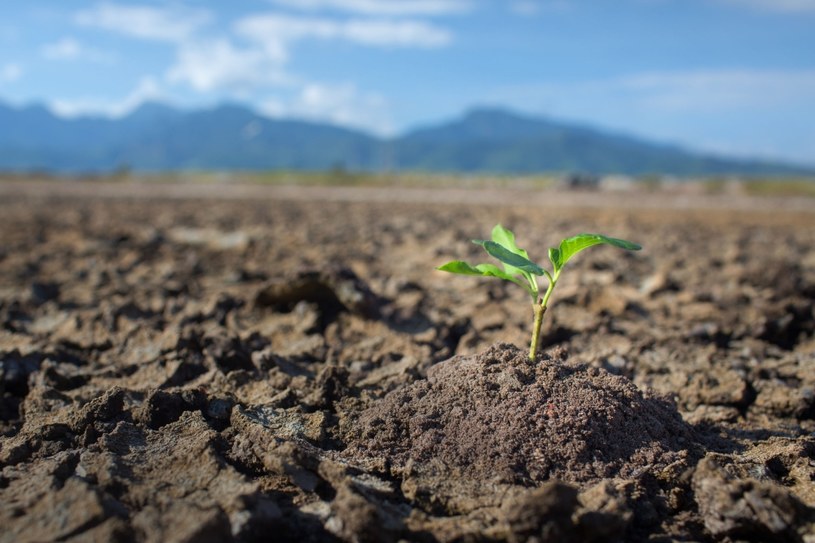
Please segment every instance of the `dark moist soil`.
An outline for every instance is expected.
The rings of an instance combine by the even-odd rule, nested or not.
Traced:
[[[814,542],[815,533],[815,201],[757,200],[667,193],[630,194],[476,190],[350,189],[207,185],[72,182],[59,184],[0,183],[0,542],[69,541],[303,541]],[[574,232],[597,231],[644,244],[638,254],[597,247],[573,259],[552,299],[537,361],[525,356],[532,313],[524,292],[511,284],[444,274],[431,269],[447,260],[484,258],[469,239],[483,237],[498,221],[511,228],[533,257]]]
[[[488,481],[492,480],[532,486],[553,479],[582,485],[613,477],[633,478],[648,472],[658,474],[669,465],[682,462],[694,446],[693,433],[669,399],[646,396],[627,378],[569,360],[554,359],[546,354],[533,362],[527,353],[512,345],[500,343],[477,355],[453,358],[429,368],[427,378],[401,387],[361,414],[345,455],[380,455],[402,468],[410,461],[417,465],[432,465],[457,476]]]

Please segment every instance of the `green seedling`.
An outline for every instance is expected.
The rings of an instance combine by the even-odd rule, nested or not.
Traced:
[[[435,269],[447,272],[473,276],[494,277],[515,283],[522,287],[532,298],[534,319],[529,358],[535,361],[537,354],[539,337],[544,315],[552,293],[559,279],[564,266],[574,255],[591,246],[605,244],[627,250],[640,250],[642,246],[631,242],[598,234],[581,234],[562,240],[558,248],[550,248],[548,254],[552,267],[552,273],[529,259],[527,251],[517,246],[513,232],[498,224],[492,229],[492,240],[471,240],[476,244],[484,248],[487,253],[502,263],[503,269],[493,264],[483,264],[473,265],[460,260],[451,261]],[[545,293],[541,297],[537,277],[546,277],[548,284]]]

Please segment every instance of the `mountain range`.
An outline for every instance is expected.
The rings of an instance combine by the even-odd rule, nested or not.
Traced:
[[[812,175],[815,168],[769,161],[739,159],[711,155],[586,126],[543,118],[526,116],[498,108],[477,108],[454,120],[410,131],[395,138],[380,138],[361,131],[321,123],[267,118],[241,105],[225,104],[211,109],[188,111],[157,103],[146,103],[122,118],[90,117],[60,118],[41,105],[16,108],[0,103],[0,170],[66,173],[101,172],[124,168],[140,171],[195,170],[322,170],[336,168],[357,171],[413,171],[524,174],[546,172],[614,173],[636,175],[653,173],[685,176],[735,174]]]

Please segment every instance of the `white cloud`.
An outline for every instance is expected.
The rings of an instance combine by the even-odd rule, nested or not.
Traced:
[[[552,112],[565,111],[571,116],[584,108],[595,110],[607,110],[607,104],[616,104],[614,111],[623,117],[637,117],[631,113],[656,115],[697,113],[724,114],[735,111],[755,113],[761,110],[801,108],[803,112],[812,109],[807,106],[815,95],[815,70],[788,71],[778,70],[725,69],[721,70],[709,70],[646,72],[612,78],[506,87],[496,91],[492,98],[501,101],[509,99],[513,102],[546,105]]]
[[[288,7],[311,11],[324,10],[336,10],[371,15],[397,16],[414,15],[423,15],[430,16],[460,13],[470,11],[472,7],[471,2],[464,0],[273,0],[274,3]]]
[[[424,21],[403,19],[398,20],[380,19],[353,19],[342,21],[325,18],[294,17],[275,14],[266,14],[247,17],[237,22],[235,28],[239,34],[256,42],[275,47],[284,49],[288,42],[306,38],[331,39],[345,40],[366,45],[434,48],[446,45],[452,40],[452,35],[445,29]]]
[[[271,46],[264,48],[237,48],[229,40],[217,39],[208,42],[186,43],[180,46],[176,64],[167,71],[167,80],[172,83],[186,83],[196,90],[205,92],[225,88],[233,88],[243,87],[247,90],[259,86],[289,84],[291,78],[284,73],[281,66],[285,62],[286,54],[284,49]]]
[[[728,70],[704,70],[680,72],[652,72],[625,77],[609,83],[639,96],[642,104],[652,109],[697,111],[710,110],[724,110],[787,104],[797,101],[809,101],[815,94],[815,71],[751,70],[732,69]]]
[[[441,47],[448,44],[452,38],[449,31],[421,21],[406,20],[398,21],[370,20],[351,20],[343,24],[340,31],[340,36],[354,42],[372,45],[384,45],[409,47],[414,46],[429,48]]]
[[[75,20],[80,25],[105,29],[125,35],[146,40],[173,42],[182,42],[188,39],[199,29],[211,21],[212,17],[210,11],[173,5],[165,7],[155,7],[140,5],[122,5],[110,3],[102,3],[76,14]]]
[[[82,49],[78,41],[74,38],[68,37],[69,38],[64,38],[56,42],[44,45],[41,49],[42,55],[46,58],[52,60],[72,60],[80,57]]]
[[[389,135],[394,131],[388,113],[387,101],[379,94],[360,92],[355,85],[349,83],[334,85],[329,85],[318,83],[311,83],[303,86],[295,98],[288,103],[283,102],[278,99],[269,99],[261,104],[261,111],[271,117],[290,117],[314,120],[323,122],[327,121],[338,125],[359,128],[382,135]]]
[[[337,36],[340,23],[330,19],[295,17],[276,14],[251,15],[239,20],[234,26],[236,32],[240,35],[253,41],[267,46],[271,44],[273,50],[286,50],[288,42],[304,38],[332,38]]]
[[[82,45],[79,41],[72,37],[66,37],[56,42],[43,45],[41,49],[41,53],[43,57],[49,60],[85,60],[93,62],[108,63],[113,61],[113,55]]]
[[[166,71],[167,82],[174,84],[184,83],[201,92],[229,90],[246,94],[265,87],[301,84],[285,70],[291,46],[294,42],[305,39],[342,40],[370,46],[422,47],[429,48],[442,46],[451,40],[451,36],[442,28],[417,20],[361,19],[338,20],[327,18],[299,17],[274,14],[246,16],[234,24],[232,30],[237,37],[246,40],[249,44],[238,46],[231,39],[219,38],[206,41],[191,39],[178,44],[176,63]]]
[[[82,25],[106,29],[137,38],[168,42],[174,45],[175,61],[164,73],[162,82],[167,85],[183,85],[196,92],[223,99],[227,97],[250,99],[257,103],[256,98],[274,89],[283,96],[261,102],[262,111],[267,115],[306,118],[387,134],[393,131],[386,101],[378,94],[361,90],[351,83],[308,83],[287,71],[293,44],[305,40],[343,41],[373,47],[438,48],[451,43],[452,35],[446,28],[421,19],[405,18],[406,15],[431,15],[464,11],[470,2],[456,1],[405,0],[390,2],[362,0],[305,0],[304,9],[330,8],[364,14],[347,18],[284,15],[279,13],[254,14],[239,19],[228,27],[226,34],[208,36],[200,31],[211,19],[209,12],[171,5],[167,8],[103,3],[76,15],[76,21]],[[65,117],[91,112],[114,116],[124,115],[146,99],[155,99],[164,96],[155,78],[147,78],[122,100],[61,100],[53,103],[54,110]],[[43,53],[55,58],[79,58],[85,49],[76,40],[67,38],[49,46]]]
[[[135,88],[123,98],[118,100],[109,100],[93,98],[74,100],[53,100],[49,105],[53,112],[60,116],[68,118],[88,114],[102,115],[110,117],[121,117],[126,115],[146,101],[157,100],[166,100],[166,95],[153,77],[143,77]]]
[[[560,12],[567,11],[575,7],[572,0],[516,0],[509,3],[509,8],[512,13],[524,17],[535,16],[545,11],[550,12]]]
[[[515,1],[510,4],[510,10],[514,13],[523,16],[528,16],[537,15],[539,12],[541,7],[539,3],[533,0],[518,0],[520,1]]]
[[[732,4],[769,11],[785,13],[815,13],[815,0],[722,0],[725,2]]]
[[[14,82],[18,80],[22,77],[23,71],[19,64],[13,63],[8,63],[0,67],[0,83],[10,83]]]

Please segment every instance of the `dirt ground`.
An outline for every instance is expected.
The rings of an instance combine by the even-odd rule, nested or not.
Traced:
[[[815,201],[665,193],[566,193],[557,191],[292,187],[30,181],[0,185],[0,541],[130,541],[175,542],[242,541],[509,541],[513,542],[706,541],[815,542]],[[526,293],[510,283],[446,274],[432,268],[449,260],[489,261],[469,239],[482,238],[499,222],[515,231],[519,244],[541,263],[560,239],[580,232],[598,232],[638,242],[645,248],[633,254],[606,247],[589,249],[569,263],[547,312],[538,361],[526,359],[532,316]]]

